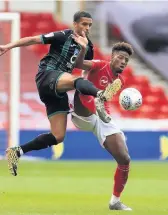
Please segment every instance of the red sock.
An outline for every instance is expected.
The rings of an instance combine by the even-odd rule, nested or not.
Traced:
[[[125,186],[125,185],[127,182],[129,171],[129,165],[118,165],[115,173],[114,180],[114,188],[113,195],[117,196],[115,197],[120,197],[121,194]]]

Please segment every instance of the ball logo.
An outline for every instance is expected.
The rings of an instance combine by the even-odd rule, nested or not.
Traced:
[[[100,85],[103,86],[107,86],[108,84],[108,78],[106,76],[102,76],[100,80]]]

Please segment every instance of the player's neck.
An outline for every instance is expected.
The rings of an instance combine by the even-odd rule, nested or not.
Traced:
[[[118,75],[118,73],[116,73],[112,66],[112,62],[110,62],[110,68],[112,73],[116,78]]]
[[[80,35],[79,32],[78,32],[74,29],[73,28],[73,33],[75,33],[79,35]]]

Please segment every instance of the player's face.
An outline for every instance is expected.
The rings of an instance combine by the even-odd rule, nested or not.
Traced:
[[[121,51],[117,51],[119,52],[116,52],[112,54],[112,58],[111,62],[112,70],[116,73],[122,73],[124,69],[127,65],[129,60],[129,54],[127,52]]]
[[[88,35],[91,27],[92,25],[92,19],[90,18],[83,17],[79,19],[81,20],[77,22],[74,22],[74,28],[75,32],[79,34],[80,35],[82,35],[82,31],[84,31],[86,35]]]

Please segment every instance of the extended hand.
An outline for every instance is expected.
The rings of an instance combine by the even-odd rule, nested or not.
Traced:
[[[0,48],[0,56],[7,52],[8,50],[5,45],[1,45]]]
[[[82,48],[86,48],[88,43],[88,40],[84,32],[82,32],[82,36],[81,36],[76,33],[72,34],[74,35],[72,36],[76,43],[78,43]]]

